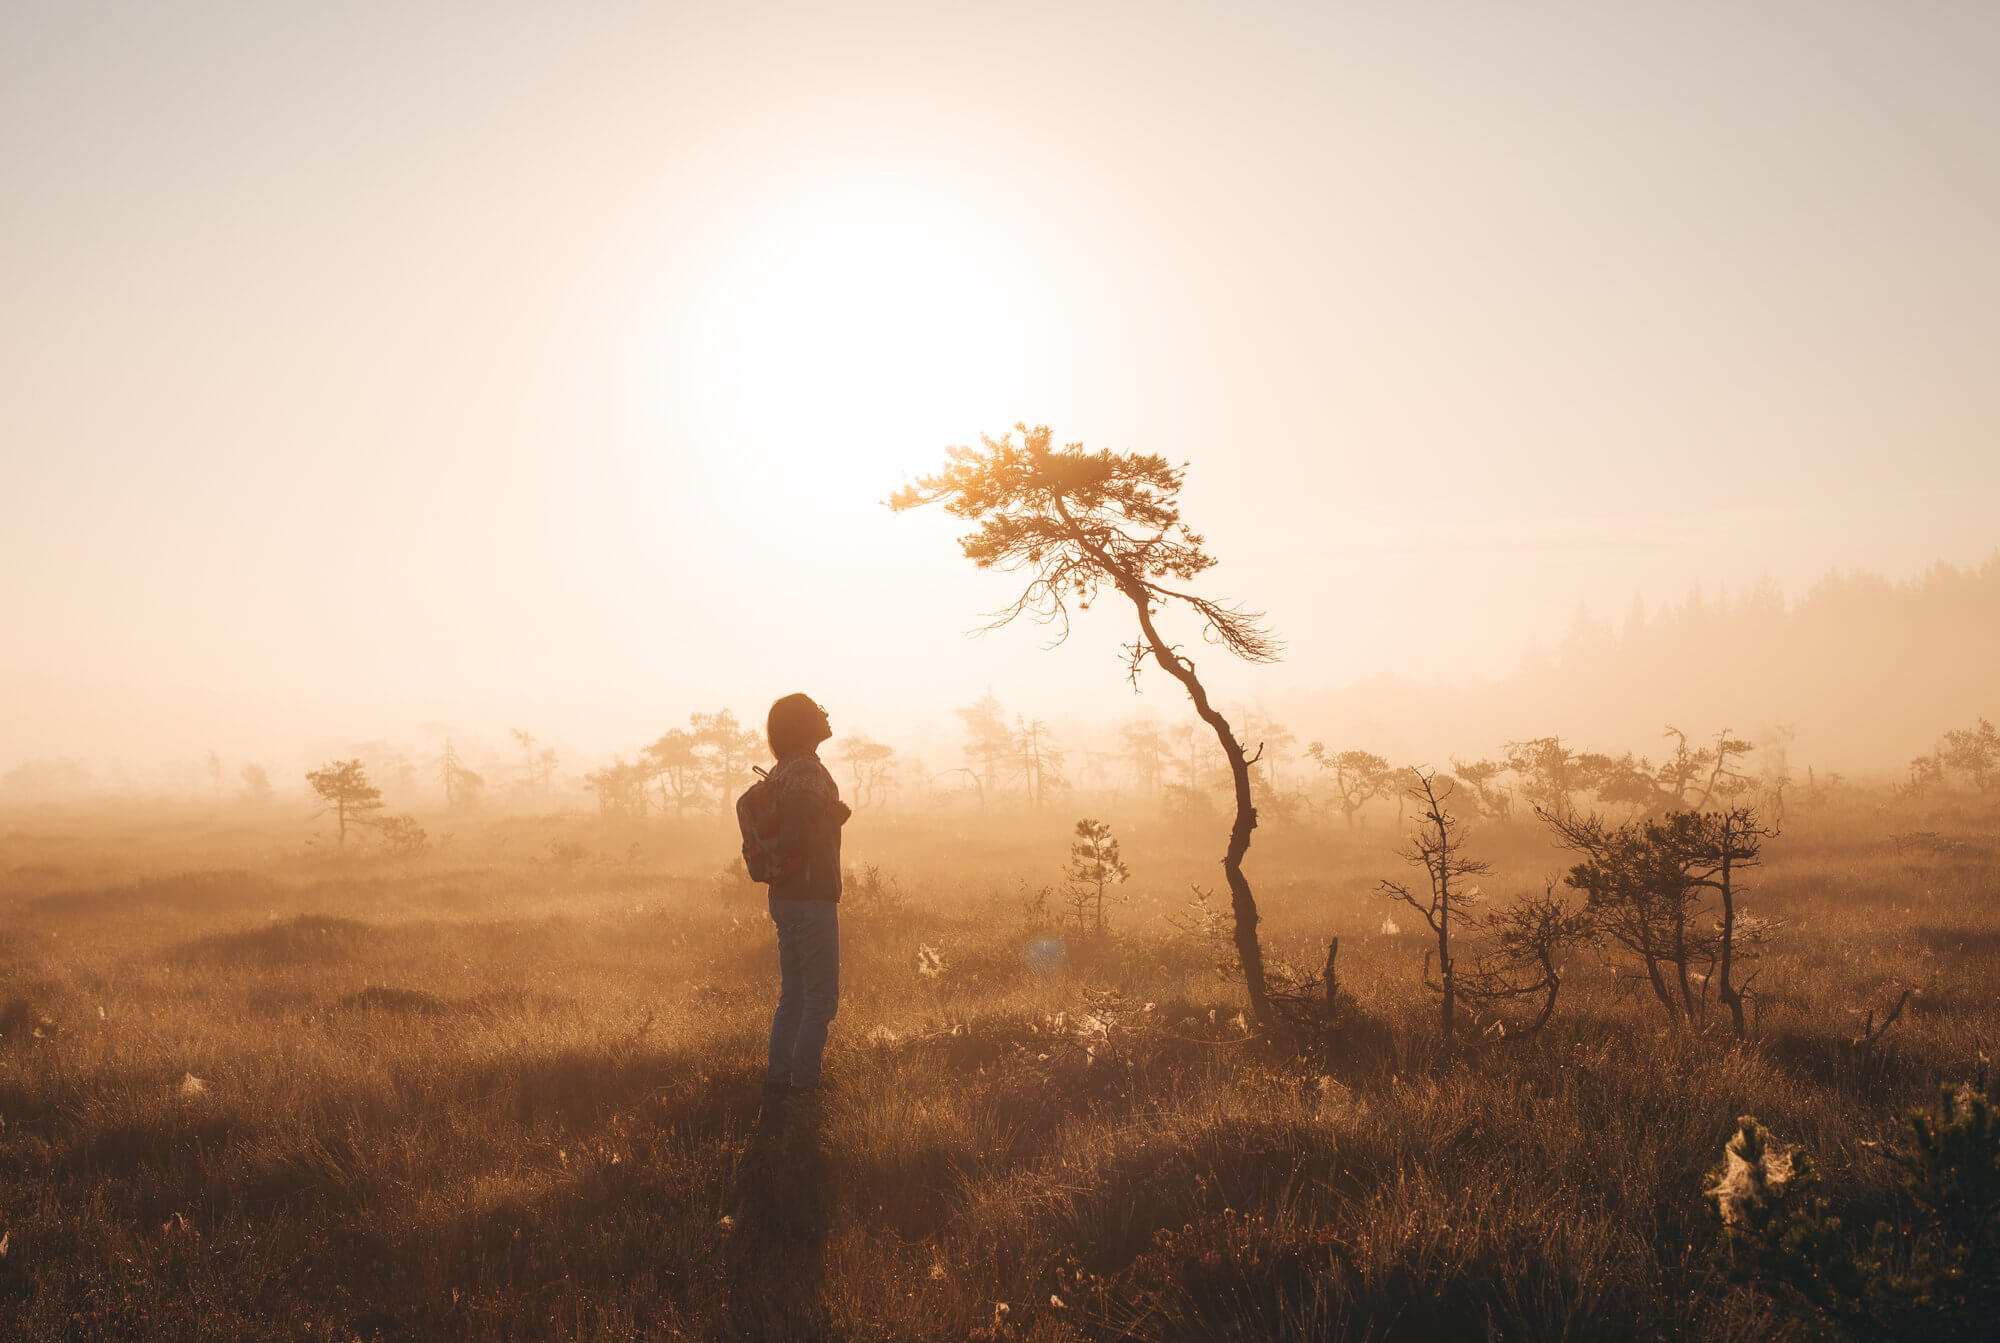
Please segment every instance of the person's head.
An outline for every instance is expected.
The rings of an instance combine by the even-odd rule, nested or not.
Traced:
[[[833,735],[826,710],[810,697],[801,693],[784,696],[774,702],[767,717],[767,740],[774,756],[779,759],[808,752]]]

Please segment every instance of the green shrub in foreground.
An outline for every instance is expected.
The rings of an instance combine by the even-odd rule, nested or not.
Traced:
[[[1893,1158],[1901,1168],[1909,1207],[1893,1222],[1881,1219],[1865,1239],[1846,1232],[1840,1218],[1831,1214],[1808,1155],[1782,1148],[1752,1116],[1743,1117],[1706,1192],[1725,1224],[1718,1252],[1733,1280],[1751,1285],[1856,1339],[1985,1339],[2000,1311],[2000,1133],[1989,1098],[1979,1088],[1945,1086],[1935,1111],[1916,1111]]]

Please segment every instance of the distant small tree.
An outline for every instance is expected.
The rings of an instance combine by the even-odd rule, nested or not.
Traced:
[[[1118,841],[1112,837],[1109,823],[1085,818],[1076,823],[1067,871],[1069,900],[1077,916],[1079,933],[1084,932],[1086,915],[1093,917],[1095,934],[1102,935],[1106,928],[1107,889],[1128,881],[1130,873],[1120,856]]]
[[[1165,757],[1168,747],[1157,723],[1149,716],[1141,715],[1122,723],[1119,729],[1121,755],[1130,768],[1137,792],[1142,797],[1150,800],[1159,798],[1164,779]]]
[[[1453,772],[1457,781],[1470,792],[1477,813],[1494,820],[1506,820],[1511,816],[1512,796],[1498,781],[1508,768],[1504,763],[1486,759],[1468,763],[1453,760]]]
[[[1452,791],[1450,782],[1433,771],[1413,768],[1406,796],[1418,811],[1416,830],[1402,851],[1403,860],[1424,872],[1427,890],[1418,891],[1407,883],[1384,879],[1378,887],[1381,894],[1416,911],[1426,921],[1435,941],[1434,952],[1441,976],[1433,986],[1441,995],[1441,1030],[1448,1048],[1455,1039],[1457,970],[1452,939],[1480,897],[1478,887],[1465,885],[1465,879],[1490,872],[1490,864],[1464,856],[1465,831],[1461,822],[1445,805]]]
[[[477,802],[484,785],[483,777],[466,766],[456,750],[454,741],[447,736],[438,761],[439,780],[448,806],[471,806]]]
[[[1914,756],[1909,763],[1907,783],[1896,790],[1903,796],[1911,798],[1921,797],[1941,787],[1944,773],[1942,761],[1937,754]]]
[[[1256,902],[1242,867],[1257,820],[1251,788],[1251,760],[1227,719],[1213,704],[1192,660],[1164,635],[1155,618],[1174,605],[1194,613],[1209,641],[1250,662],[1275,662],[1281,646],[1263,627],[1260,616],[1177,587],[1217,563],[1181,516],[1179,498],[1185,472],[1158,456],[1085,450],[1079,443],[1055,449],[1048,427],[1015,426],[1024,439],[983,437],[980,448],[953,447],[945,470],[897,490],[889,503],[897,511],[935,504],[977,526],[959,540],[964,554],[979,567],[1031,574],[1021,594],[990,622],[997,627],[1022,616],[1057,627],[1057,642],[1067,635],[1070,602],[1085,610],[1107,587],[1130,602],[1140,630],[1127,651],[1127,675],[1134,680],[1149,659],[1183,686],[1201,720],[1212,730],[1229,767],[1237,807],[1222,865],[1231,894],[1236,943],[1252,1015],[1267,1034],[1279,1028],[1267,993]]]
[[[1753,786],[1753,780],[1731,761],[1738,761],[1757,749],[1753,741],[1732,737],[1730,729],[1724,728],[1718,733],[1712,749],[1714,760],[1701,795],[1693,805],[1695,810],[1706,809],[1711,803],[1738,797]]]
[[[726,708],[712,713],[694,713],[690,719],[691,733],[700,772],[715,800],[718,812],[726,815],[733,806],[736,796],[748,783],[750,766],[766,752],[766,743],[762,734],[741,724],[732,710]]]
[[[558,762],[558,755],[553,748],[544,747],[538,750],[536,737],[520,729],[513,729],[512,733],[522,753],[525,765],[523,784],[528,791],[545,796],[551,792],[555,768]]]
[[[217,799],[221,798],[223,775],[223,762],[221,756],[211,747],[206,754],[206,762],[211,784],[212,793]]]
[[[1064,786],[1061,770],[1066,754],[1055,746],[1054,734],[1042,719],[1017,719],[1013,740],[1016,766],[1025,785],[1030,812],[1042,811],[1049,793]]]
[[[368,781],[363,763],[358,759],[332,762],[304,776],[314,794],[326,804],[315,816],[326,815],[329,811],[336,815],[338,846],[343,853],[349,827],[371,824],[383,805],[380,790]]]
[[[1580,786],[1594,794],[1600,803],[1630,808],[1635,815],[1655,808],[1661,800],[1652,764],[1628,751],[1616,757],[1605,753],[1587,752],[1575,757],[1575,776]]]
[[[1557,735],[1506,743],[1505,754],[1506,765],[1520,779],[1523,794],[1535,808],[1559,815],[1569,813],[1574,810],[1573,795],[1584,784],[1577,770],[1575,754]]]
[[[1013,758],[1015,751],[1013,735],[1005,723],[1000,702],[990,692],[978,701],[955,711],[964,726],[965,737],[963,753],[969,771],[977,783],[981,811],[985,810],[989,793],[999,784],[1002,767]]]
[[[422,852],[428,846],[428,834],[412,815],[406,813],[383,817],[376,824],[384,850],[393,856],[408,857]]]
[[[1315,741],[1308,745],[1307,756],[1334,778],[1335,798],[1349,829],[1354,828],[1356,815],[1367,803],[1385,793],[1395,781],[1395,772],[1385,757],[1362,750],[1349,750],[1330,754],[1322,743]]]
[[[1734,763],[1756,749],[1753,742],[1733,737],[1727,727],[1718,733],[1712,746],[1691,749],[1685,731],[1668,724],[1665,735],[1676,742],[1673,752],[1654,774],[1667,808],[1701,810],[1716,798],[1733,796],[1749,786],[1749,780]]]
[[[242,786],[239,793],[240,800],[253,805],[264,805],[272,799],[274,790],[264,766],[253,762],[242,766],[238,773]]]
[[[1712,762],[1712,752],[1690,746],[1687,733],[1669,723],[1663,735],[1674,740],[1675,746],[1656,772],[1655,778],[1662,793],[1672,807],[1689,806],[1691,790],[1697,789],[1700,780]]]
[[[2000,735],[1990,721],[1981,717],[1974,728],[1953,730],[1946,734],[1936,756],[1941,767],[1963,773],[1979,793],[1984,794],[2000,780]]]
[[[584,781],[597,797],[601,816],[642,819],[647,811],[649,774],[644,764],[625,761],[621,756],[611,764],[585,774]]]
[[[662,813],[671,805],[676,817],[684,817],[688,802],[699,794],[701,761],[694,732],[679,728],[669,730],[641,752],[641,758],[658,789]]]
[[[854,804],[857,809],[873,806],[887,793],[895,765],[896,749],[858,733],[842,740],[839,745],[839,755],[849,768],[854,786]]]

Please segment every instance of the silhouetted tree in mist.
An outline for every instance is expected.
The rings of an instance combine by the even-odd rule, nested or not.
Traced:
[[[1507,743],[1505,749],[1506,766],[1520,779],[1523,794],[1534,807],[1555,814],[1567,814],[1573,810],[1573,795],[1583,782],[1578,775],[1574,754],[1557,735]]]
[[[1628,751],[1616,756],[1600,752],[1582,752],[1573,757],[1573,780],[1578,787],[1593,794],[1601,803],[1626,807],[1634,814],[1644,813],[1659,805],[1660,796],[1650,761],[1638,757],[1632,752]]]
[[[261,805],[269,802],[273,796],[274,790],[264,766],[255,762],[246,764],[238,771],[242,786],[239,795],[243,801],[255,805]]]
[[[484,786],[484,778],[466,766],[456,750],[454,740],[447,736],[437,762],[439,779],[447,806],[470,806],[477,802]]]
[[[1727,797],[1747,786],[1749,780],[1732,764],[1755,749],[1753,742],[1733,737],[1727,727],[1719,732],[1712,746],[1690,749],[1687,733],[1669,724],[1664,735],[1675,740],[1674,751],[1655,773],[1661,794],[1670,807],[1701,810],[1719,796]]]
[[[989,792],[998,783],[1001,768],[1015,756],[1013,736],[1005,723],[1000,703],[990,692],[974,704],[955,710],[965,729],[964,757],[968,763],[968,771],[977,783],[982,813],[985,809]]]
[[[1938,761],[1945,768],[1963,773],[1979,793],[1986,793],[2000,776],[2000,736],[1991,722],[1982,717],[1975,728],[1948,731],[1937,754]]]
[[[1036,719],[1018,719],[1012,740],[1017,769],[1024,783],[1030,812],[1040,812],[1049,793],[1064,786],[1061,770],[1066,755],[1055,746],[1053,734],[1044,721]]]
[[[1395,780],[1396,772],[1382,756],[1362,750],[1349,750],[1330,754],[1321,742],[1314,741],[1307,747],[1307,757],[1332,776],[1336,801],[1350,830],[1354,828],[1356,814],[1370,801],[1386,792]]]
[[[1478,813],[1490,819],[1505,821],[1511,814],[1513,795],[1497,781],[1508,769],[1504,763],[1487,759],[1467,763],[1453,759],[1453,770],[1456,780],[1472,793],[1472,801]]]
[[[537,741],[533,735],[521,729],[513,729],[512,733],[524,757],[525,771],[522,783],[526,790],[545,796],[550,792],[558,756],[553,748],[536,749]]]
[[[1148,659],[1183,685],[1200,717],[1213,731],[1230,768],[1237,809],[1222,864],[1231,894],[1235,941],[1252,1013],[1267,1033],[1277,1028],[1266,985],[1255,898],[1241,867],[1257,820],[1251,789],[1251,760],[1225,716],[1215,708],[1191,658],[1161,632],[1155,618],[1174,605],[1194,612],[1208,640],[1251,662],[1276,661],[1280,645],[1263,627],[1260,616],[1179,588],[1217,563],[1181,517],[1179,498],[1184,472],[1157,455],[1086,451],[1079,443],[1054,449],[1048,427],[1015,426],[1023,439],[983,437],[980,448],[953,447],[945,469],[894,492],[889,505],[899,511],[935,503],[978,526],[961,540],[962,552],[979,567],[1032,574],[1020,597],[993,617],[992,628],[1022,617],[1057,627],[1056,642],[1067,636],[1070,602],[1084,610],[1107,587],[1129,600],[1140,632],[1127,651],[1128,674],[1134,681]]]
[[[304,776],[311,789],[326,805],[315,817],[331,812],[336,816],[338,849],[344,852],[349,826],[370,824],[383,806],[380,790],[368,781],[363,761],[357,759],[332,762]]]
[[[1920,797],[1943,784],[1943,765],[1938,755],[1934,753],[1915,757],[1909,762],[1907,783],[1898,791],[1904,796],[1912,798]]]
[[[1163,786],[1167,743],[1156,722],[1150,716],[1140,715],[1120,725],[1121,758],[1129,765],[1137,792],[1144,798],[1157,799]]]
[[[859,734],[842,739],[838,746],[839,757],[848,765],[854,785],[854,804],[857,809],[873,806],[888,792],[896,756],[895,748]]]
[[[690,719],[691,733],[700,771],[716,799],[718,811],[725,814],[730,810],[750,768],[766,752],[766,743],[762,734],[741,724],[731,709],[723,709],[712,713],[694,713]]]
[[[641,758],[659,791],[662,812],[671,804],[676,817],[683,817],[689,800],[699,792],[701,762],[694,733],[684,729],[671,729],[640,752]]]
[[[648,808],[648,786],[651,777],[648,768],[642,763],[625,761],[621,756],[611,764],[585,774],[583,782],[594,791],[602,816],[644,819]]]

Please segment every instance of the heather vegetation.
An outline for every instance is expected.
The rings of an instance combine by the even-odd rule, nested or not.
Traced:
[[[1614,802],[1545,742],[1485,778],[1429,773],[1451,844],[1437,901],[1438,817],[1380,796],[1354,828],[1321,771],[1286,770],[1306,800],[1265,814],[1255,858],[1272,1023],[1249,1013],[1211,830],[1178,819],[1159,763],[1146,806],[1120,791],[1050,790],[1039,808],[992,737],[992,788],[877,801],[851,830],[844,992],[819,1111],[781,1122],[760,1103],[761,1044],[775,987],[761,893],[731,868],[735,838],[717,806],[649,775],[643,816],[564,790],[448,806],[383,790],[428,833],[421,848],[332,839],[337,818],[282,804],[15,808],[0,825],[0,1333],[21,1338],[1062,1338],[1883,1336],[1901,1321],[1964,1320],[1993,1241],[1912,1135],[1966,1150],[1971,1091],[1939,1113],[1939,1087],[1978,1083],[2000,1024],[1991,988],[2000,821],[1971,771],[1951,766],[1929,787],[1775,784],[1756,755],[1648,768],[1653,798]],[[1810,1156],[1811,1184],[1727,1221],[1710,1189],[1746,1114],[1781,1152]],[[1705,855],[1732,836],[1756,840],[1756,866],[1731,863],[1732,967],[1722,971],[1724,903]]]

